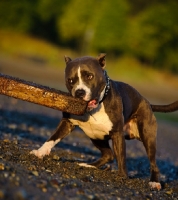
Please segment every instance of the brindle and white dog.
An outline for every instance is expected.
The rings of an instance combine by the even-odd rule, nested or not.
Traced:
[[[93,163],[87,164],[81,164],[81,166],[92,167],[99,167],[116,158],[118,166],[118,176],[121,178],[127,178],[126,159],[125,139],[132,139],[136,138],[142,142],[146,150],[150,162],[151,176],[149,184],[152,190],[153,189],[161,190],[161,186],[159,180],[159,170],[156,164],[156,144],[157,126],[156,119],[153,113],[154,111],[159,112],[170,112],[178,110],[178,101],[171,104],[162,106],[160,105],[152,105],[131,86],[122,82],[110,80],[105,70],[105,54],[100,54],[97,58],[89,57],[88,56],[79,58],[72,60],[68,57],[65,57],[66,66],[65,75],[66,85],[72,96],[81,98],[89,103],[85,114],[81,116],[78,116],[67,113],[63,113],[63,117],[54,134],[37,150],[30,152],[40,158],[49,154],[52,148],[73,130],[76,125],[82,129],[91,140],[94,145],[101,151],[101,158]],[[111,149],[109,145],[109,140],[112,139],[113,148]]]

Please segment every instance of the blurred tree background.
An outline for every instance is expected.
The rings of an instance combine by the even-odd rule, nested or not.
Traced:
[[[70,48],[81,54],[91,54],[91,52],[106,52],[114,57],[126,56],[135,58],[142,63],[153,67],[167,70],[174,73],[178,73],[178,0],[152,0],[148,1],[136,0],[114,0],[110,1],[104,0],[67,0],[63,1],[55,0],[23,0],[19,1],[15,0],[0,0],[0,29],[4,29],[27,34],[49,41],[61,47]]]

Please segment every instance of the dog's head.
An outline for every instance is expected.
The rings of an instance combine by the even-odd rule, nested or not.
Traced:
[[[106,82],[106,78],[104,74],[105,62],[105,55],[107,54],[100,54],[97,58],[85,56],[86,57],[77,58],[73,60],[65,55],[66,68],[65,71],[65,76],[66,86],[72,96],[79,98],[81,98],[86,101],[88,102],[88,106],[87,110],[90,111],[98,106],[103,97],[105,92]]]

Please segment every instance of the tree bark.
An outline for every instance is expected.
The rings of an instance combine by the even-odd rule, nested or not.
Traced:
[[[87,102],[83,101],[83,100],[72,97],[69,93],[63,92],[62,91],[51,88],[30,82],[17,78],[12,77],[7,75],[0,74],[0,94],[1,94],[19,99],[30,102],[48,107],[59,110],[65,112],[77,115],[83,115],[85,111],[87,106]]]

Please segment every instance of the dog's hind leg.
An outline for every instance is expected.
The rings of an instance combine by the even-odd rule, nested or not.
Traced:
[[[109,141],[107,140],[97,140],[91,139],[92,142],[95,146],[96,147],[100,150],[102,155],[101,158],[94,162],[88,164],[84,163],[81,163],[78,165],[86,167],[91,167],[98,168],[109,162],[113,161],[114,160],[114,156],[112,151],[109,145]]]
[[[146,115],[148,116],[143,119],[142,117],[142,121],[139,121],[139,129],[141,141],[142,141],[147,153],[148,157],[150,161],[150,169],[151,175],[149,185],[151,189],[161,190],[161,185],[159,181],[159,170],[156,163],[156,141],[157,129],[157,125],[155,116],[151,113],[149,114],[151,115]]]

